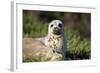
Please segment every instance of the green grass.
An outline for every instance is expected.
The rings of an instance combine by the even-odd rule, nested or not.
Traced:
[[[89,59],[91,55],[91,44],[89,39],[87,38],[83,38],[81,37],[79,32],[75,30],[67,30],[66,32],[67,36],[67,40],[68,44],[67,42],[67,48],[66,55],[68,58],[75,59]]]
[[[40,21],[36,19],[32,19],[29,15],[28,17],[24,17],[24,21],[22,22],[24,22],[23,29],[24,36],[27,35],[33,37],[33,38],[38,37],[46,36],[47,34],[47,28],[48,30],[47,26],[48,28],[48,23]]]

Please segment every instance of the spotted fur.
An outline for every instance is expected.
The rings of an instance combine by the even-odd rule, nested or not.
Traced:
[[[59,20],[53,20],[49,25],[49,26],[48,30],[49,28],[48,35],[45,40],[45,45],[50,49],[52,53],[56,53],[61,54],[65,59],[65,55],[67,44],[66,36],[65,36],[63,23]],[[55,27],[58,27],[58,24],[62,24],[61,33],[62,34],[58,35],[53,34],[52,30],[55,30],[53,29],[55,28],[52,29],[50,26],[51,24],[55,26]],[[55,25],[55,24],[56,24],[57,25]],[[50,31],[51,31],[51,32],[50,33]]]

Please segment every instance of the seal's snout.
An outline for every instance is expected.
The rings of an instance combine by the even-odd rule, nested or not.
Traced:
[[[60,35],[61,33],[59,28],[55,27],[54,28],[53,33],[56,35]]]
[[[54,27],[54,31],[56,32],[60,31],[60,29],[56,27]]]

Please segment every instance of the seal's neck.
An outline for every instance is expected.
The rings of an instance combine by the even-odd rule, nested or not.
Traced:
[[[59,35],[49,34],[48,35],[49,37],[60,38],[60,37],[64,37],[64,34]]]

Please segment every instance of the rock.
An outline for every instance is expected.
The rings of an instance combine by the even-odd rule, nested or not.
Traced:
[[[57,61],[62,60],[62,55],[61,54],[50,52],[52,51],[43,44],[43,43],[38,40],[36,40],[32,38],[23,38],[23,62],[28,62],[41,61]]]

